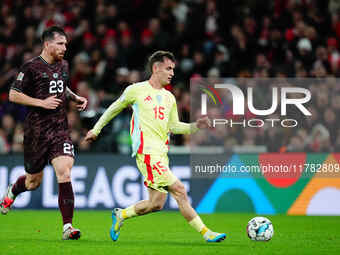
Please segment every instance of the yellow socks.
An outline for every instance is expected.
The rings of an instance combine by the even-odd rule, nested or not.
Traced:
[[[132,205],[126,208],[121,211],[121,216],[124,220],[125,219],[131,218],[137,216],[136,211],[135,213],[134,205]]]
[[[198,215],[188,223],[194,228],[194,229],[203,235],[209,230],[204,224],[199,216]]]

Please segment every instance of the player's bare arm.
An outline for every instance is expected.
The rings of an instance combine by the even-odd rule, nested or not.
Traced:
[[[9,101],[19,104],[36,107],[40,107],[46,109],[55,109],[59,106],[62,101],[62,100],[57,98],[56,95],[48,97],[49,98],[43,99],[44,100],[31,97],[23,93],[13,89],[11,89],[9,95]]]
[[[67,87],[66,88],[66,95],[67,99],[73,101],[77,103],[77,107],[79,111],[84,111],[87,105],[87,99],[83,97],[76,95],[72,90]]]

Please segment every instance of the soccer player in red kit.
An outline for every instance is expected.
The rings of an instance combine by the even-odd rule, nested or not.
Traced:
[[[4,197],[0,202],[0,210],[2,214],[7,214],[16,197],[22,192],[34,190],[39,187],[42,180],[44,167],[49,163],[51,163],[55,171],[58,183],[58,203],[61,213],[63,221],[63,239],[78,239],[81,233],[79,229],[73,228],[72,223],[74,207],[74,195],[71,183],[71,172],[74,162],[74,151],[72,141],[70,137],[66,112],[67,100],[75,101],[79,110],[85,110],[87,103],[86,98],[78,96],[71,91],[68,86],[70,80],[68,62],[63,59],[66,50],[67,38],[63,29],[59,27],[53,26],[44,31],[42,35],[43,50],[40,56],[34,58],[25,63],[20,69],[18,76],[12,85],[9,94],[9,101],[28,106],[28,112],[24,124],[24,162],[26,174],[19,177],[13,185],[9,185],[7,192]]]

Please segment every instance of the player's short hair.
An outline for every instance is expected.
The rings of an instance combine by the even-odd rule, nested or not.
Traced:
[[[67,36],[63,28],[56,26],[52,26],[50,27],[44,31],[41,37],[42,44],[43,43],[47,41],[52,40],[53,40],[56,33],[57,34],[62,35],[66,37],[67,39]]]
[[[168,51],[161,51],[161,50],[153,53],[148,59],[147,68],[150,73],[152,73],[152,68],[154,63],[159,62],[163,62],[165,57],[166,58],[167,58],[174,62],[175,62],[175,58],[173,54],[174,53],[172,53]]]

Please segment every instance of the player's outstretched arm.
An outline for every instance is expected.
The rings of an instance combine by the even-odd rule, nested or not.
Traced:
[[[90,130],[85,138],[85,141],[91,141],[95,140],[100,133],[103,127],[117,115],[125,108],[133,103],[135,99],[135,94],[134,86],[132,85],[128,87],[127,87],[123,93],[120,98],[113,102],[96,123],[92,130]]]
[[[120,99],[118,99],[110,105],[96,123],[92,130],[89,131],[87,136],[85,136],[89,138],[87,139],[85,138],[86,141],[92,141],[96,139],[96,138],[99,134],[104,126],[105,126],[128,105]]]
[[[55,109],[59,106],[62,101],[61,99],[56,98],[56,95],[48,97],[49,98],[43,99],[44,100],[31,97],[23,93],[13,89],[11,89],[9,93],[9,101],[19,104],[36,107],[40,107],[46,109]]]
[[[67,87],[66,88],[66,95],[67,99],[68,99],[72,101],[76,102],[78,110],[81,111],[85,110],[85,109],[87,105],[87,99],[84,97],[79,96],[75,94],[72,90]]]

